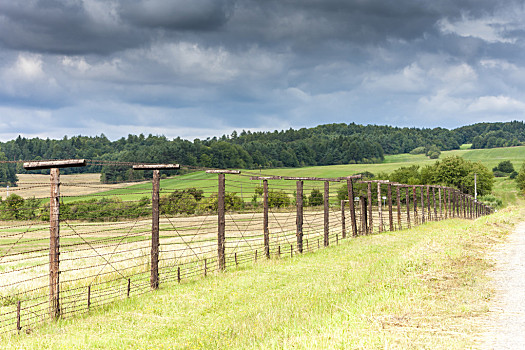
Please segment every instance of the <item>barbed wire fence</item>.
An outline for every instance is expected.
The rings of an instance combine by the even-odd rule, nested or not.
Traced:
[[[178,165],[123,163],[79,160],[24,162],[26,169],[50,169],[50,183],[35,182],[26,184],[25,190],[50,188],[50,196],[24,199],[7,197],[0,211],[0,334],[29,331],[38,324],[83,313],[114,301],[150,292],[164,285],[172,285],[264,259],[281,259],[339,244],[340,240],[366,235],[409,228],[428,222],[453,218],[474,219],[492,212],[491,208],[475,201],[473,197],[450,187],[391,183],[387,181],[364,181],[358,176],[330,178],[276,176],[259,172],[207,169],[205,175],[175,177],[161,182],[160,170],[178,169]],[[106,166],[127,166],[131,169],[153,171],[152,182],[141,181],[131,188],[118,188],[98,182],[64,181],[60,179],[60,168],[100,163]]]

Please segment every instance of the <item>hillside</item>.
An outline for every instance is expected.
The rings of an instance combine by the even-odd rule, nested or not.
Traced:
[[[328,124],[311,128],[293,129],[269,132],[257,132],[243,131],[204,140],[197,139],[192,142],[178,138],[170,140],[163,136],[130,135],[115,141],[108,140],[103,134],[95,137],[79,136],[57,140],[29,139],[21,137],[1,144],[0,160],[21,160],[82,158],[98,160],[84,168],[65,169],[63,173],[102,173],[104,182],[120,182],[148,177],[147,173],[130,171],[128,166],[110,166],[108,162],[178,163],[190,167],[261,169],[286,167],[291,168],[312,166],[362,164],[377,164],[385,161],[385,156],[403,154],[419,148],[423,154],[431,149],[442,151],[458,150],[461,144],[470,143],[473,148],[492,148],[498,146],[517,146],[525,141],[525,123],[516,121],[507,123],[482,123],[451,130],[442,128],[426,129],[370,125],[344,124]],[[16,182],[15,174],[25,172],[20,164],[0,164],[0,182],[5,186]]]

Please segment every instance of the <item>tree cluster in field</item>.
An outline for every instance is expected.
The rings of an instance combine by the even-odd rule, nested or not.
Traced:
[[[525,194],[525,164],[524,162],[520,170],[516,176],[515,179],[517,186],[521,192]]]
[[[421,152],[432,158],[438,158],[440,151],[458,149],[461,144],[472,143],[474,148],[487,148],[522,144],[525,140],[525,126],[523,122],[516,121],[505,123],[481,123],[450,130],[442,128],[426,129],[354,124],[328,124],[315,127],[268,132],[234,131],[231,135],[191,141],[178,138],[170,140],[163,136],[130,135],[112,142],[103,135],[93,137],[79,136],[57,140],[21,137],[1,144],[0,160],[26,160],[83,158],[103,161],[161,163],[177,163],[188,166],[215,168],[249,168],[292,167],[360,163],[373,163],[382,161],[385,154],[393,154]],[[101,173],[101,182],[110,183],[151,178],[151,172],[133,170],[128,166],[105,166],[92,164],[86,167],[63,169],[61,173]],[[0,164],[0,186],[16,185],[16,174],[25,172],[21,163]]]
[[[477,187],[478,195],[487,195],[491,193],[494,182],[494,176],[492,172],[480,162],[472,162],[464,159],[458,156],[449,156],[430,165],[423,167],[416,165],[401,167],[388,174],[382,173],[369,175],[366,177],[376,180],[387,180],[398,183],[413,185],[440,185],[452,187],[459,189],[465,193],[474,195],[474,178],[476,173]]]
[[[501,161],[497,166],[493,168],[493,173],[495,177],[509,177],[513,180],[517,175],[518,174],[515,170],[513,165],[511,161],[507,160],[503,161]]]

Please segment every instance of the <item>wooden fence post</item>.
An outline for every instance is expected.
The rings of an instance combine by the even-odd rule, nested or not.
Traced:
[[[59,260],[60,220],[59,216],[60,212],[60,173],[58,168],[51,168],[51,189],[50,212],[50,250],[49,254],[50,272],[49,292],[50,310],[50,315],[54,320],[60,316],[60,302],[59,265]]]
[[[387,184],[387,198],[388,202],[389,218],[389,227],[390,231],[394,231],[393,217],[392,192],[391,183]]]
[[[363,235],[368,233],[367,222],[368,224],[367,213],[367,201],[366,197],[362,196],[360,198],[360,204],[361,224],[361,231]]]
[[[432,186],[432,202],[434,209],[434,221],[437,221],[438,219],[437,211],[436,198],[435,188],[436,187]]]
[[[407,222],[408,228],[411,228],[410,208],[410,201],[409,190],[409,186],[405,187],[406,204],[407,214]]]
[[[416,186],[412,186],[413,203],[414,209],[414,223],[416,226],[419,222],[419,219],[417,207],[417,193]]]
[[[160,223],[160,169],[168,169],[172,170],[179,169],[181,166],[174,164],[143,164],[139,165],[133,165],[134,170],[153,170],[152,187],[152,225],[151,248],[150,284],[151,289],[158,289],[159,285],[159,258],[160,236],[159,237]]]
[[[270,250],[269,233],[269,229],[268,214],[269,210],[268,203],[268,180],[264,178],[263,183],[263,223],[264,245],[265,255],[269,260],[270,258]]]
[[[206,173],[214,173],[218,174],[218,195],[217,199],[218,203],[218,227],[217,244],[218,266],[219,271],[223,271],[226,267],[225,244],[225,174],[240,174],[240,171],[232,170],[207,170]]]
[[[59,258],[60,250],[60,175],[59,168],[76,167],[86,166],[86,162],[83,158],[76,160],[39,161],[23,163],[23,167],[27,170],[50,169],[50,181],[51,185],[50,202],[50,237],[49,260],[49,314],[52,319],[57,319],[60,315],[60,284],[59,279],[60,271],[59,267],[60,257]]]
[[[352,231],[354,237],[358,236],[355,210],[354,199],[353,181],[350,177],[347,180],[347,187],[349,203],[351,217]]]
[[[381,183],[378,182],[377,184],[377,188],[378,206],[379,226],[379,233],[383,232],[383,224],[382,207],[381,188]]]
[[[218,176],[218,239],[218,264],[219,270],[225,270],[225,207],[225,174],[221,173]]]
[[[430,185],[427,185],[426,188],[426,192],[427,210],[427,215],[428,221],[431,221],[432,219],[431,203],[430,190]]]
[[[373,208],[372,195],[371,184],[369,181],[367,184],[368,209],[368,217],[369,221],[368,226],[368,233],[371,234],[373,233]]]
[[[160,188],[160,173],[158,169],[153,170],[152,203],[152,230],[151,253],[151,268],[150,285],[152,289],[158,289],[159,285],[159,273],[158,269],[159,259],[159,247],[160,243],[159,232],[159,224],[160,220],[159,210]]]
[[[425,223],[425,210],[424,193],[423,187],[424,186],[420,187],[420,193],[421,205],[422,217],[421,222],[424,223]]]
[[[303,252],[302,246],[303,236],[303,180],[297,180],[296,185],[297,190],[296,191],[296,226],[297,248],[300,254]]]
[[[397,216],[398,226],[398,230],[400,230],[402,229],[401,210],[401,201],[400,190],[399,185],[396,185],[396,190],[397,208]]]
[[[324,194],[323,198],[324,202],[324,246],[329,246],[329,181],[325,181],[324,184]]]
[[[345,207],[345,201],[343,200],[341,200],[341,214],[342,232],[342,238],[345,239],[346,237],[346,226]]]
[[[439,215],[441,221],[443,218],[442,201],[442,187],[440,186],[438,187],[438,191],[439,209]]]

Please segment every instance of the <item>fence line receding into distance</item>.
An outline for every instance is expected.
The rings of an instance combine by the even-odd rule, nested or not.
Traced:
[[[131,169],[153,171],[152,181],[137,184],[131,189],[120,189],[97,182],[61,181],[59,168],[86,165],[84,160],[25,162],[26,169],[50,169],[50,183],[36,182],[29,185],[34,189],[51,188],[49,198],[5,199],[0,216],[0,334],[28,330],[40,323],[81,313],[116,300],[149,292],[163,285],[175,284],[262,259],[285,258],[337,244],[341,239],[408,228],[428,222],[452,218],[474,218],[492,213],[492,209],[455,189],[443,186],[398,184],[385,181],[364,181],[358,176],[331,178],[268,176],[247,171],[211,170],[191,176],[170,178],[161,182],[160,170],[177,169],[179,165],[149,164],[127,164]],[[13,195],[17,187],[9,189]]]

